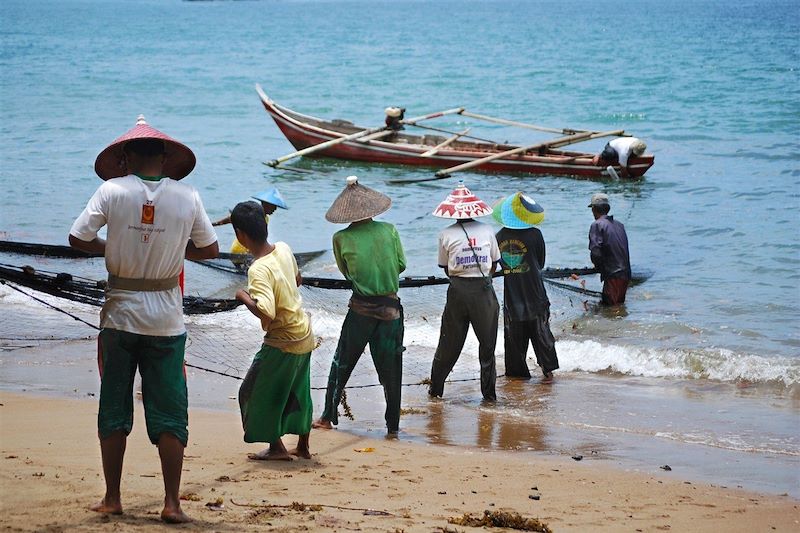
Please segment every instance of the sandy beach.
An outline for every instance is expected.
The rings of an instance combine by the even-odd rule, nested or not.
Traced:
[[[187,448],[182,487],[184,509],[196,521],[179,529],[226,531],[353,531],[466,531],[478,529],[448,523],[448,518],[482,514],[484,510],[508,512],[539,520],[554,531],[797,531],[800,523],[800,502],[787,496],[763,495],[709,484],[684,481],[669,475],[644,475],[592,462],[557,459],[526,452],[488,452],[460,447],[411,444],[396,440],[368,439],[337,430],[312,432],[312,459],[285,463],[251,461],[245,456],[261,447],[242,443],[240,422],[234,413],[194,409],[190,414],[190,442]],[[96,399],[65,399],[5,392],[0,393],[2,421],[2,524],[10,531],[108,531],[131,531],[176,528],[159,522],[163,487],[156,450],[147,442],[140,403],[137,407],[135,427],[129,441],[123,480],[124,515],[108,517],[86,509],[103,495],[103,482],[95,427]]]

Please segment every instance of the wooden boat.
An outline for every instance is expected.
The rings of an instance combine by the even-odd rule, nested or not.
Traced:
[[[287,160],[300,155],[318,156],[365,162],[443,168],[433,179],[449,177],[452,173],[472,168],[479,171],[499,173],[518,173],[571,176],[593,178],[608,177],[607,162],[599,166],[592,163],[593,153],[558,149],[563,146],[596,138],[625,135],[624,131],[597,132],[584,130],[546,128],[472,113],[461,107],[400,121],[405,126],[420,128],[439,133],[450,133],[450,138],[439,135],[415,135],[391,129],[388,125],[375,128],[363,128],[344,120],[325,120],[296,112],[273,102],[257,84],[256,88],[265,109],[291,144],[299,151],[266,163],[274,167]],[[421,125],[420,122],[452,114],[457,114],[479,120],[563,134],[558,138],[525,146],[498,143],[468,135],[468,130],[457,132]],[[654,163],[654,155],[646,153],[639,157],[631,157],[628,167],[630,178],[640,178]],[[611,166],[619,173],[619,164]]]

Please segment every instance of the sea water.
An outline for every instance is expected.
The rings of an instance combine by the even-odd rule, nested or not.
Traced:
[[[253,86],[259,82],[274,100],[306,115],[350,120],[365,127],[380,125],[387,105],[405,106],[410,116],[461,106],[475,112],[549,126],[600,130],[623,129],[645,140],[656,162],[640,182],[464,173],[459,176],[474,193],[489,202],[521,189],[547,210],[541,228],[547,243],[547,267],[588,265],[589,198],[595,191],[610,194],[613,215],[627,227],[634,270],[652,274],[646,282],[631,289],[623,311],[607,312],[550,288],[562,383],[574,384],[562,409],[539,408],[558,402],[559,392],[540,394],[533,385],[503,384],[507,399],[494,411],[496,417],[608,435],[645,434],[654,442],[677,442],[775,458],[796,477],[800,451],[800,304],[800,216],[800,48],[800,8],[795,1],[645,0],[625,4],[609,1],[291,1],[213,2],[85,0],[6,0],[0,8],[0,187],[0,231],[4,239],[64,244],[70,225],[100,182],[92,170],[97,153],[144,114],[150,124],[188,144],[199,161],[188,182],[199,190],[212,220],[261,189],[277,185],[290,206],[271,218],[270,234],[298,251],[329,249],[334,226],[323,215],[350,174],[393,197],[393,208],[381,218],[396,224],[406,249],[409,275],[436,275],[436,235],[447,222],[429,215],[455,184],[457,178],[413,185],[389,184],[390,179],[431,177],[432,170],[307,159],[295,163],[313,175],[269,169],[261,163],[294,150],[262,108]],[[449,116],[429,124],[457,131],[473,125],[471,135],[530,144],[548,135]],[[406,329],[407,363],[422,368],[429,363],[438,330],[426,320],[413,323]],[[231,297],[233,281],[197,282],[203,274],[190,269],[187,289],[195,295]],[[449,399],[473,414],[480,411],[477,383],[453,386]],[[620,408],[608,416],[583,402],[593,390],[606,390]],[[330,252],[308,267],[307,274],[337,276]],[[472,339],[461,357],[469,372],[478,373]],[[3,315],[26,305],[4,292]],[[634,391],[660,400],[652,403],[625,396],[624,390]],[[629,402],[647,411],[619,419]],[[233,237],[229,226],[218,231],[223,249]],[[599,152],[604,139],[576,146]],[[335,339],[337,321],[322,324]],[[454,442],[475,443],[477,436],[460,436]],[[2,262],[20,264],[25,258],[3,257]]]

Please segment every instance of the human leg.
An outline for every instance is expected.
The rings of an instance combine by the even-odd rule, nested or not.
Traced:
[[[531,321],[531,326],[533,333],[531,340],[538,364],[541,368],[546,380],[552,380],[552,371],[558,369],[559,365],[555,345],[555,340],[549,325],[550,314],[548,308],[542,314]]]
[[[496,400],[495,384],[496,380],[495,350],[499,316],[499,305],[493,288],[480,285],[471,289],[471,305],[467,306],[472,327],[479,342],[479,354],[481,381],[481,391],[484,399],[490,401]]]
[[[327,426],[338,424],[338,407],[347,382],[367,343],[379,321],[376,319],[360,315],[349,309],[342,326],[338,345],[332,362],[328,381],[324,411],[319,420],[314,423],[314,427],[325,427],[324,422],[328,422]]]
[[[122,514],[120,485],[127,437],[132,428],[133,418],[133,400],[132,392],[137,363],[135,337],[116,330],[105,329],[100,332],[98,339],[98,362],[101,379],[100,402],[98,413],[98,432],[106,490],[102,500],[90,507],[93,511],[111,514]]]
[[[448,288],[446,301],[441,321],[439,341],[432,364],[430,380],[429,395],[441,397],[443,395],[444,383],[458,360],[465,341],[469,325],[468,317],[461,294],[463,289],[457,279],[451,279],[451,283]]]
[[[101,452],[103,469],[106,486],[106,491],[102,500],[89,508],[93,511],[108,514],[122,514],[123,510],[121,502],[120,486],[124,455],[126,447],[127,435],[122,431],[115,431],[108,436],[100,439]]]
[[[388,321],[380,321],[372,337],[369,342],[371,355],[380,381],[383,387],[386,404],[385,417],[388,433],[396,433],[399,428],[399,423],[401,403],[403,350],[403,338],[404,330],[402,310],[399,319]]]
[[[601,300],[602,304],[611,306],[615,305],[619,305],[624,303],[629,282],[629,278],[609,278],[604,281]]]
[[[506,314],[504,320],[505,376],[510,377],[529,378],[531,377],[526,358],[527,350],[529,339],[527,322],[523,321],[511,321]]]
[[[163,432],[158,439],[158,449],[160,458],[165,491],[164,507],[161,513],[161,519],[168,523],[184,523],[192,521],[181,509],[179,493],[185,445],[179,438],[170,433]]]
[[[307,459],[311,459],[310,444],[310,433],[299,436],[297,446],[293,449],[288,452],[293,456],[299,457]]]
[[[140,336],[140,347],[139,369],[142,379],[142,393],[148,437],[158,448],[165,488],[164,508],[161,513],[162,520],[168,523],[184,523],[192,520],[181,510],[179,495],[184,452],[188,439],[188,396],[184,366],[184,359],[186,334],[168,337]]]
[[[274,453],[285,455],[285,448],[278,442],[285,433],[306,434],[311,430],[312,408],[310,390],[310,353],[302,354],[287,353],[275,347],[264,345],[254,358],[253,362],[240,388],[239,397],[245,442],[268,442]]]

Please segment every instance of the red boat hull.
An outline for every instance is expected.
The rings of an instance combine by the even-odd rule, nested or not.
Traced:
[[[505,145],[499,146],[486,143],[461,143],[461,148],[446,148],[431,156],[422,156],[434,146],[412,141],[425,138],[398,133],[395,137],[400,141],[409,140],[413,142],[398,142],[391,137],[383,140],[360,141],[356,140],[340,143],[314,153],[311,157],[325,157],[364,162],[442,168],[448,168],[515,147]],[[577,152],[554,151],[538,155],[527,153],[494,160],[478,166],[472,170],[497,173],[517,173],[576,176],[592,178],[607,177],[606,166],[597,166],[591,163],[594,154]],[[280,106],[262,95],[261,100],[265,109],[291,144],[299,150],[364,129],[345,123],[336,124],[296,113]],[[654,164],[654,156],[647,154],[640,157],[632,157],[629,162],[629,174],[631,178],[640,178]],[[619,165],[614,165],[616,171],[620,172]]]

